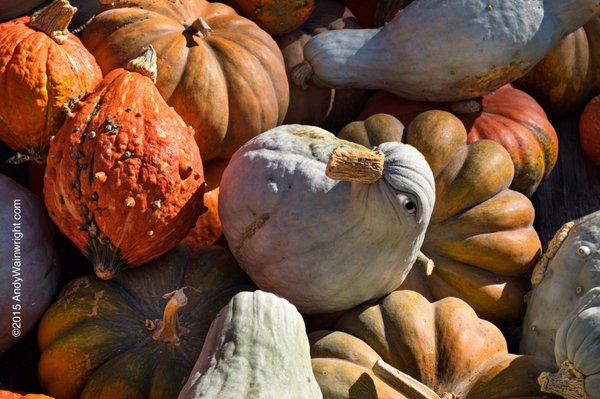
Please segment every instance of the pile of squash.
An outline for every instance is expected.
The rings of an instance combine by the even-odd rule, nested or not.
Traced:
[[[12,168],[0,167],[0,363],[10,358],[9,368],[38,367],[32,381],[20,384],[0,378],[0,398],[183,398],[489,399],[494,398],[600,398],[600,210],[567,223],[546,243],[534,226],[536,210],[531,198],[557,165],[559,140],[551,118],[578,114],[581,149],[600,169],[600,1],[594,0],[509,2],[497,0],[285,0],[22,0],[0,4],[0,154]],[[29,345],[35,352],[24,364],[10,355]]]

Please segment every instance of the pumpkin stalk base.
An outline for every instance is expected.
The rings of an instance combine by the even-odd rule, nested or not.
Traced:
[[[118,272],[127,267],[128,263],[122,256],[119,248],[115,248],[109,241],[108,238],[101,238],[97,236],[96,227],[94,222],[91,222],[88,229],[90,236],[88,240],[86,255],[93,262],[95,275],[103,280],[109,280],[115,277]]]
[[[350,181],[369,184],[375,183],[382,177],[384,162],[384,155],[381,151],[377,151],[368,150],[364,151],[339,147],[333,150],[326,168],[326,175],[330,178],[336,180]]]
[[[399,392],[400,392],[408,399],[441,399],[435,392],[425,385],[408,375],[395,368],[381,359],[378,359],[372,369],[375,375],[387,384]]]
[[[77,10],[77,8],[70,5],[69,0],[55,0],[46,7],[36,12],[32,15],[31,20],[28,25],[33,29],[44,32],[53,39],[56,43],[61,44],[67,40],[69,35],[68,26]]]
[[[417,258],[414,265],[418,266],[423,268],[426,276],[431,276],[435,267],[435,265],[432,259],[428,258],[423,252],[419,251]]]
[[[562,397],[566,399],[588,399],[589,396],[585,390],[585,376],[577,370],[571,361],[567,360],[562,363],[560,368],[556,373],[542,372],[538,378],[538,382],[540,385],[542,392],[560,395]]]
[[[295,85],[299,86],[305,90],[308,88],[308,81],[312,78],[313,72],[312,66],[305,60],[303,62],[293,67],[291,71],[291,79]]]
[[[155,50],[151,45],[144,48],[139,56],[130,61],[127,65],[126,69],[133,72],[137,72],[152,79],[153,82],[156,83],[157,77],[157,55]]]
[[[180,327],[178,321],[178,312],[187,305],[187,297],[183,291],[184,287],[172,292],[164,295],[164,297],[169,297],[169,301],[166,304],[162,320],[158,320],[154,323],[146,321],[146,325],[149,330],[153,331],[152,336],[154,340],[165,342],[175,345],[180,345],[180,334],[186,331]],[[152,325],[152,330],[148,327]]]

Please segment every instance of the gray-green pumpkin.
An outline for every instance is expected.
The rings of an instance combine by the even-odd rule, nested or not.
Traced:
[[[372,150],[357,144],[342,140],[320,128],[301,125],[283,125],[263,133],[248,142],[233,155],[222,177],[219,198],[219,211],[225,236],[233,253],[240,265],[261,289],[273,292],[287,299],[304,313],[322,313],[347,309],[367,300],[385,295],[400,285],[416,259],[431,215],[435,198],[434,177],[423,155],[412,146],[397,142],[383,143]]]

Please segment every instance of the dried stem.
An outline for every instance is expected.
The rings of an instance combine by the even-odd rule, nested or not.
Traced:
[[[154,327],[152,336],[156,340],[170,343],[174,345],[179,345],[180,341],[180,335],[178,319],[178,314],[181,309],[186,306],[188,301],[186,296],[183,291],[183,287],[171,293],[165,295],[170,298],[165,307],[162,320],[157,320],[153,323],[149,323],[146,320],[146,325],[153,324]]]
[[[32,16],[28,26],[36,30],[42,31],[52,38],[56,43],[61,44],[67,40],[69,34],[68,27],[78,8],[71,6],[68,0],[55,0],[47,6],[35,12]]]
[[[408,399],[441,399],[435,392],[425,385],[412,377],[404,373],[390,365],[381,359],[378,359],[376,363],[373,367],[373,371],[375,375],[388,385],[402,394],[402,396]]]
[[[337,180],[351,181],[369,184],[377,182],[382,177],[384,162],[384,155],[381,151],[375,150],[361,150],[339,147],[333,150],[326,168],[326,175],[331,178]]]
[[[126,69],[133,72],[137,72],[145,76],[150,77],[155,83],[157,78],[157,56],[156,52],[151,45],[142,50],[142,52],[139,56],[132,60],[128,62]]]
[[[589,396],[585,390],[585,376],[577,370],[572,362],[567,360],[562,363],[560,368],[556,373],[542,372],[538,378],[538,382],[540,385],[542,392],[560,395],[562,397],[566,399],[588,399]]]

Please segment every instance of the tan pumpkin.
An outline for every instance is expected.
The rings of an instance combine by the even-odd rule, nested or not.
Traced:
[[[163,97],[193,128],[204,162],[217,157],[228,158],[247,140],[281,123],[287,110],[289,98],[289,89],[282,55],[273,38],[251,21],[238,15],[231,7],[221,3],[211,3],[204,0],[180,0],[176,2],[160,0],[101,0],[101,11],[84,30],[81,40],[96,58],[104,74],[124,65],[145,47],[152,44],[158,55],[158,74],[156,84]]]
[[[76,10],[67,0],[56,0],[48,6],[32,15],[13,20],[0,25],[0,98],[0,139],[13,149],[30,154],[37,162],[44,162],[50,137],[55,135],[65,119],[65,114],[80,99],[95,88],[102,78],[102,74],[93,56],[84,48],[79,39],[68,31],[67,27]]]
[[[514,164],[515,172],[511,188],[528,196],[532,195],[544,179],[549,175],[557,161],[559,144],[557,135],[543,108],[528,94],[509,85],[505,85],[497,90],[478,99],[452,103],[421,102],[406,100],[383,91],[379,91],[369,99],[358,119],[362,120],[376,113],[386,113],[395,116],[407,127],[418,114],[428,110],[444,110],[452,113],[462,121],[468,133],[468,143],[483,139],[491,139],[501,144],[509,153]]]
[[[541,242],[533,227],[534,209],[530,200],[521,193],[509,189],[513,176],[513,164],[507,151],[493,140],[481,140],[468,144],[465,127],[458,118],[445,111],[426,111],[415,118],[407,129],[407,141],[424,155],[434,173],[436,185],[436,202],[421,251],[436,264],[432,269],[415,265],[401,287],[417,291],[434,301],[451,295],[460,298],[471,305],[480,317],[502,324],[519,323],[525,309],[523,298],[530,286],[526,276],[533,267],[541,252]],[[341,138],[347,137],[367,146],[373,146],[383,141],[402,140],[402,124],[397,121],[390,121],[391,116],[379,115],[351,125],[339,133]],[[374,129],[370,125],[387,127]],[[362,134],[361,129],[371,134]],[[385,132],[381,137],[377,132]]]
[[[292,78],[292,72],[294,67],[303,60],[303,47],[310,38],[320,33],[332,30],[343,29],[356,29],[360,27],[351,12],[336,0],[320,0],[306,22],[295,31],[277,38],[277,42],[283,55],[290,84],[290,101],[288,111],[284,120],[284,124],[300,124],[317,126],[332,132],[337,132],[345,125],[355,119],[363,107],[367,97],[367,91],[360,89],[332,89],[316,85],[310,82],[304,86],[295,84]]]
[[[324,398],[348,399],[459,399],[542,398],[536,377],[546,367],[555,368],[552,362],[538,357],[509,354],[503,334],[493,324],[479,318],[465,302],[456,298],[448,298],[432,303],[414,291],[396,291],[374,303],[363,305],[344,314],[338,322],[335,331],[317,331],[309,335],[313,369]]]

